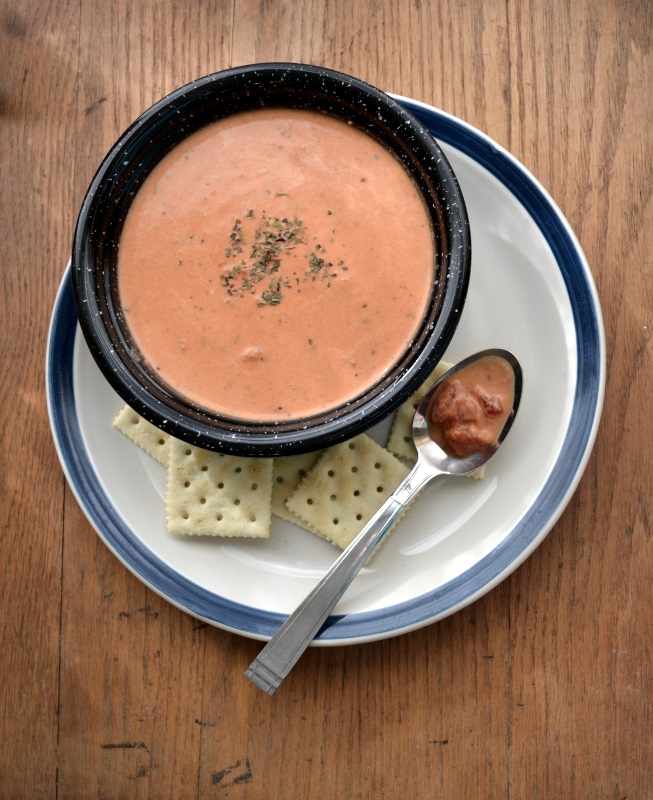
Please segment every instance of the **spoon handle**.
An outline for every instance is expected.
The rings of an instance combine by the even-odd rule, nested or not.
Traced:
[[[429,471],[419,460],[414,468],[336,561],[312,591],[282,625],[245,672],[246,677],[270,695],[274,693],[313,639],[328,616],[355,576],[391,528],[410,500],[434,475],[432,467]]]

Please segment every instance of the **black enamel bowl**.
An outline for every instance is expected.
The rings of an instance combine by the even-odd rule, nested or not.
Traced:
[[[471,254],[469,226],[464,202],[456,177],[438,145],[421,123],[388,95],[352,77],[323,68],[297,64],[274,63],[239,67],[209,75],[176,90],[141,115],[112,147],[94,177],[82,205],[75,232],[72,258],[74,295],[81,328],[93,356],[107,380],[121,398],[146,419],[180,439],[208,449],[240,455],[275,456],[320,449],[359,434],[385,418],[419,386],[441,358],[460,320],[469,281]],[[402,162],[421,192],[430,215],[435,245],[434,280],[424,319],[409,348],[376,384],[343,406],[313,417],[275,423],[252,423],[221,416],[193,404],[163,383],[138,353],[122,314],[116,274],[117,252],[122,226],[133,196],[158,162],[183,139],[206,124],[228,115],[263,107],[289,107],[316,110],[344,119],[376,138]]]

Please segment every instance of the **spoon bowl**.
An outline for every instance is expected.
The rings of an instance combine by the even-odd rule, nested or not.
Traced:
[[[523,373],[518,359],[509,351],[497,348],[482,351],[466,358],[447,371],[429,390],[421,400],[416,410],[412,426],[412,436],[420,458],[426,461],[429,467],[447,475],[467,475],[482,467],[497,451],[507,435],[513,423],[520,403],[523,383]],[[428,412],[434,397],[438,392],[444,383],[448,382],[454,375],[472,364],[489,357],[501,358],[508,363],[512,370],[514,378],[514,392],[512,409],[496,441],[469,456],[461,458],[450,455],[430,437],[428,427]]]
[[[500,447],[513,423],[521,400],[523,380],[521,367],[516,357],[508,351],[500,349],[488,349],[468,357],[449,370],[432,386],[419,403],[414,416],[412,432],[418,455],[417,461],[413,469],[335,562],[312,591],[283,624],[246,671],[245,675],[260,688],[272,695],[311,642],[351,582],[417,494],[435,478],[443,476],[465,476],[484,466]],[[503,359],[512,369],[513,379],[512,407],[496,439],[490,444],[464,457],[456,457],[448,453],[431,438],[428,422],[431,405],[441,388],[457,373],[489,356]]]

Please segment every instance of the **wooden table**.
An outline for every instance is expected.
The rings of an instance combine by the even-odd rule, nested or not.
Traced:
[[[653,798],[652,438],[653,177],[652,172],[653,5],[647,0],[377,0],[200,0],[196,2],[153,0],[3,0],[0,4],[1,237],[3,300],[0,377],[2,466],[0,473],[2,625],[0,795],[4,798],[317,798]],[[514,154],[549,190],[582,242],[602,301],[607,342],[608,383],[602,424],[587,470],[564,514],[540,547],[510,577],[481,599],[445,620],[401,637],[351,647],[311,648],[273,699],[256,689],[242,674],[262,644],[199,622],[154,594],[117,561],[91,528],[64,480],[50,433],[44,388],[44,358],[50,313],[70,250],[74,221],[87,186],[106,149],[139,113],[176,86],[225,67],[274,59],[330,65],[391,91],[430,103],[473,124]]]

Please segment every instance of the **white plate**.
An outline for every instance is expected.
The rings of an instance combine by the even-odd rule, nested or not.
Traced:
[[[318,636],[316,644],[334,645],[374,640],[403,633],[445,617],[483,595],[513,571],[541,542],[566,506],[585,468],[599,424],[605,382],[605,346],[600,307],[589,268],[572,230],[550,197],[524,167],[490,139],[461,121],[423,104],[399,98],[438,139],[458,176],[469,210],[473,247],[471,281],[464,314],[445,358],[452,362],[489,346],[513,350],[524,367],[524,389],[519,414],[507,441],[488,467],[485,481],[449,478],[424,492],[367,567],[357,577]],[[112,419],[122,405],[99,372],[79,331],[68,267],[56,300],[50,331],[46,379],[51,428],[66,477],[88,519],[112,551],[140,579],[172,603],[209,623],[256,639],[269,639],[334,560],[338,552],[328,543],[276,518],[268,541],[217,541],[209,538],[174,538],[166,533],[163,497],[165,471],[112,428]],[[374,433],[382,442],[388,427],[379,426]]]

